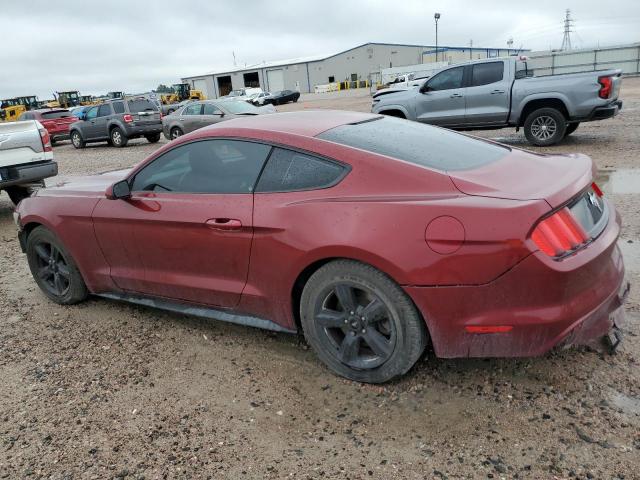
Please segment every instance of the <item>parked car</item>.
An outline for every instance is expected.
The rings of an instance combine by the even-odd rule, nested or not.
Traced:
[[[71,115],[79,119],[83,116],[83,113],[87,111],[92,106],[78,106],[68,109],[71,114]]]
[[[70,130],[70,137],[75,148],[84,148],[89,143],[105,141],[116,147],[125,147],[131,138],[145,137],[150,143],[159,142],[162,131],[162,125],[161,114],[154,103],[145,98],[129,98],[112,100],[90,108],[82,114],[81,120],[71,125]]]
[[[615,116],[623,105],[618,99],[621,82],[621,70],[612,70],[554,75],[535,77],[528,69],[526,59],[511,57],[499,59],[488,59],[455,65],[440,71],[420,86],[401,90],[383,90],[373,95],[372,112],[390,115],[460,130],[504,128],[508,127],[523,128],[527,139],[532,145],[544,146],[556,144],[576,130],[581,122],[606,119]]]
[[[356,112],[318,111],[244,117],[203,128],[165,145],[133,169],[69,181],[22,201],[17,210],[19,237],[35,281],[49,299],[60,304],[78,303],[91,294],[278,331],[302,332],[320,359],[335,373],[357,381],[382,383],[405,373],[418,361],[429,341],[438,357],[515,357],[541,355],[557,345],[581,344],[607,336],[616,346],[628,289],[618,243],[620,217],[593,181],[594,163],[584,155],[537,155],[459,133],[404,120]]]
[[[249,87],[233,90],[227,95],[220,97],[224,99],[229,98],[242,99],[246,99],[252,95],[261,93],[264,91],[258,87]]]
[[[35,120],[41,123],[49,134],[51,143],[53,146],[57,141],[69,139],[69,133],[70,125],[78,120],[68,109],[40,109],[38,110],[32,110],[25,112],[20,116],[19,120]]]
[[[173,114],[173,113],[181,108],[185,105],[193,101],[195,101],[191,99],[187,99],[177,103],[169,104],[161,104],[160,110],[163,115],[164,116]]]
[[[233,99],[223,99],[219,100],[194,101],[183,107],[173,115],[165,116],[162,121],[164,137],[170,140],[173,140],[185,134],[205,126],[243,116],[252,115],[256,115],[275,112],[275,108],[271,105],[259,108],[241,101]]]
[[[57,175],[58,167],[54,160],[52,146],[49,134],[42,124],[33,120],[4,123],[0,123],[0,190],[6,191],[13,203],[17,205],[20,201],[32,194],[35,189],[44,186],[44,179]]]
[[[285,104],[291,102],[297,102],[300,96],[300,92],[289,90],[283,90],[274,92],[264,97],[263,104],[271,104],[276,105]]]

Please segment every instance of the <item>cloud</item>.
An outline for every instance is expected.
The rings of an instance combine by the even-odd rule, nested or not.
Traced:
[[[232,65],[234,51],[239,65],[303,56],[334,53],[368,41],[426,44],[434,44],[433,12],[437,9],[442,15],[439,24],[439,44],[468,45],[472,39],[474,46],[504,47],[508,38],[513,37],[515,47],[546,49],[560,44],[565,6],[549,0],[527,3],[502,0],[443,2],[439,4],[417,0],[387,1],[325,0],[321,2],[301,1],[295,2],[246,0],[242,2],[180,2],[164,0],[66,0],[62,3],[43,0],[3,0],[1,9],[4,26],[15,25],[15,34],[5,38],[0,54],[3,73],[0,77],[0,97],[36,94],[42,99],[51,97],[53,91],[78,90],[85,94],[102,94],[112,90],[132,92],[146,91],[162,83],[175,83],[182,77],[226,68]],[[613,15],[603,14],[601,0],[570,0],[566,2],[576,20],[574,43],[585,46],[628,43],[639,40],[640,3],[635,0],[618,0]]]

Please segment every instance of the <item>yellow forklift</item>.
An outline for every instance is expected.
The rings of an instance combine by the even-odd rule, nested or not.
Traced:
[[[160,94],[161,104],[167,105],[181,102],[188,99],[195,100],[206,100],[206,95],[200,90],[192,89],[188,83],[181,83],[172,85],[173,92],[169,94]]]

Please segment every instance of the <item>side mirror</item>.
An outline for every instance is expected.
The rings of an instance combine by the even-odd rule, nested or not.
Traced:
[[[428,85],[428,82],[425,82],[420,88],[420,93],[427,93],[432,90],[431,89]]]
[[[79,119],[85,121],[87,120],[87,114],[86,112],[82,112],[80,115]]]
[[[129,198],[131,195],[131,189],[128,180],[121,180],[112,185],[107,191],[106,194],[107,199],[112,200]]]

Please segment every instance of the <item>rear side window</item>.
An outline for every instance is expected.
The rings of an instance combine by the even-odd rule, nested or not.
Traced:
[[[274,148],[272,153],[257,185],[256,192],[280,192],[326,188],[333,185],[341,179],[347,171],[345,167],[337,163],[294,151],[278,148]]]
[[[507,155],[511,150],[507,147],[474,138],[448,130],[407,120],[389,117],[378,117],[370,121],[343,125],[319,134],[318,138],[398,159],[426,167],[446,171],[473,169],[493,162]]]
[[[113,102],[112,105],[115,113],[117,114],[121,114],[125,112],[124,103],[122,102]]]
[[[157,109],[155,105],[150,101],[146,99],[136,99],[134,100],[128,100],[128,106],[129,112],[134,113],[149,111],[156,111]]]
[[[98,117],[102,117],[107,116],[111,114],[111,106],[108,104],[104,104],[99,107],[97,115]]]
[[[41,115],[44,120],[50,119],[63,118],[72,116],[70,112],[65,110],[58,110],[60,111],[56,111],[44,112]]]
[[[504,62],[492,62],[490,63],[476,64],[472,66],[472,75],[471,86],[478,86],[485,85],[497,82],[503,80]]]

